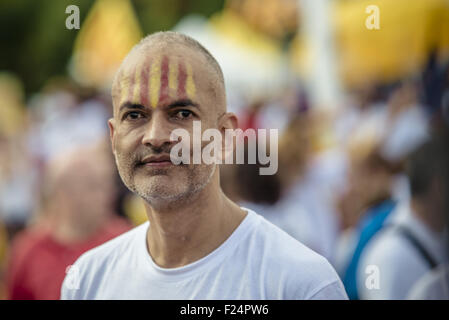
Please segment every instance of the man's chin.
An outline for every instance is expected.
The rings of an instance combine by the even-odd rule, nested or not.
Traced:
[[[161,179],[161,181],[166,183],[159,183],[156,185],[152,184],[152,185],[141,186],[140,188],[137,188],[136,193],[141,197],[148,202],[152,204],[160,204],[158,205],[164,204],[168,205],[169,204],[177,201],[184,197],[184,193],[179,191],[180,190],[175,190],[174,185],[173,188],[168,184],[166,179]]]

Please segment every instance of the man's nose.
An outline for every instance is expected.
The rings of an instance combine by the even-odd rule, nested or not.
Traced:
[[[142,139],[142,144],[155,148],[159,148],[166,144],[170,144],[170,128],[169,124],[162,113],[154,112],[152,118],[147,124],[144,135]]]

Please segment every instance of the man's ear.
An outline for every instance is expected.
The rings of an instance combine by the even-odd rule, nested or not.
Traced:
[[[116,119],[112,118],[108,120],[108,124],[110,135],[111,146],[112,148],[113,153],[115,153],[114,143],[115,125],[115,120]]]
[[[233,113],[232,112],[228,112],[221,116],[219,120],[219,128],[222,134],[224,135],[226,129],[230,129],[234,130],[238,128],[238,120],[237,116]]]
[[[218,127],[221,133],[222,137],[222,146],[221,159],[222,163],[225,163],[226,159],[230,160],[230,157],[233,157],[235,147],[237,142],[236,137],[232,137],[232,141],[226,141],[226,130],[230,130],[234,131],[234,130],[238,129],[238,120],[237,116],[233,113],[229,112],[221,116],[219,120]]]

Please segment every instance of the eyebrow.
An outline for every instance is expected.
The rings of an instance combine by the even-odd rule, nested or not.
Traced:
[[[199,109],[199,105],[196,103],[189,99],[181,99],[173,102],[164,107],[168,109],[179,107],[184,107],[191,106]],[[147,108],[142,105],[136,103],[126,102],[125,103],[121,105],[119,109],[119,113],[120,113],[125,109],[135,109],[144,110]]]
[[[191,100],[189,99],[181,99],[169,104],[169,105],[165,106],[168,108],[181,107],[193,106],[191,107],[199,108],[199,105]]]
[[[145,108],[145,107],[139,104],[135,104],[130,102],[126,102],[120,106],[119,113],[120,113],[125,109],[137,109],[144,110]]]

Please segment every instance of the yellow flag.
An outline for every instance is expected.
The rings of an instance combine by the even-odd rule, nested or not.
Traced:
[[[115,72],[126,55],[130,50],[142,37],[142,32],[132,6],[129,0],[97,0],[94,4],[80,29],[79,34],[75,42],[71,71],[76,80],[85,85],[101,88],[108,87]]]
[[[346,1],[341,0],[333,2],[332,13],[332,25],[340,74],[344,84],[348,87],[356,87],[363,86],[367,83],[394,81],[398,79],[410,76],[422,70],[427,60],[430,50],[437,48],[440,59],[449,58],[449,2],[445,0],[370,0]],[[291,48],[291,60],[294,68],[301,74],[307,74],[307,69],[313,59],[314,53],[297,37]]]

